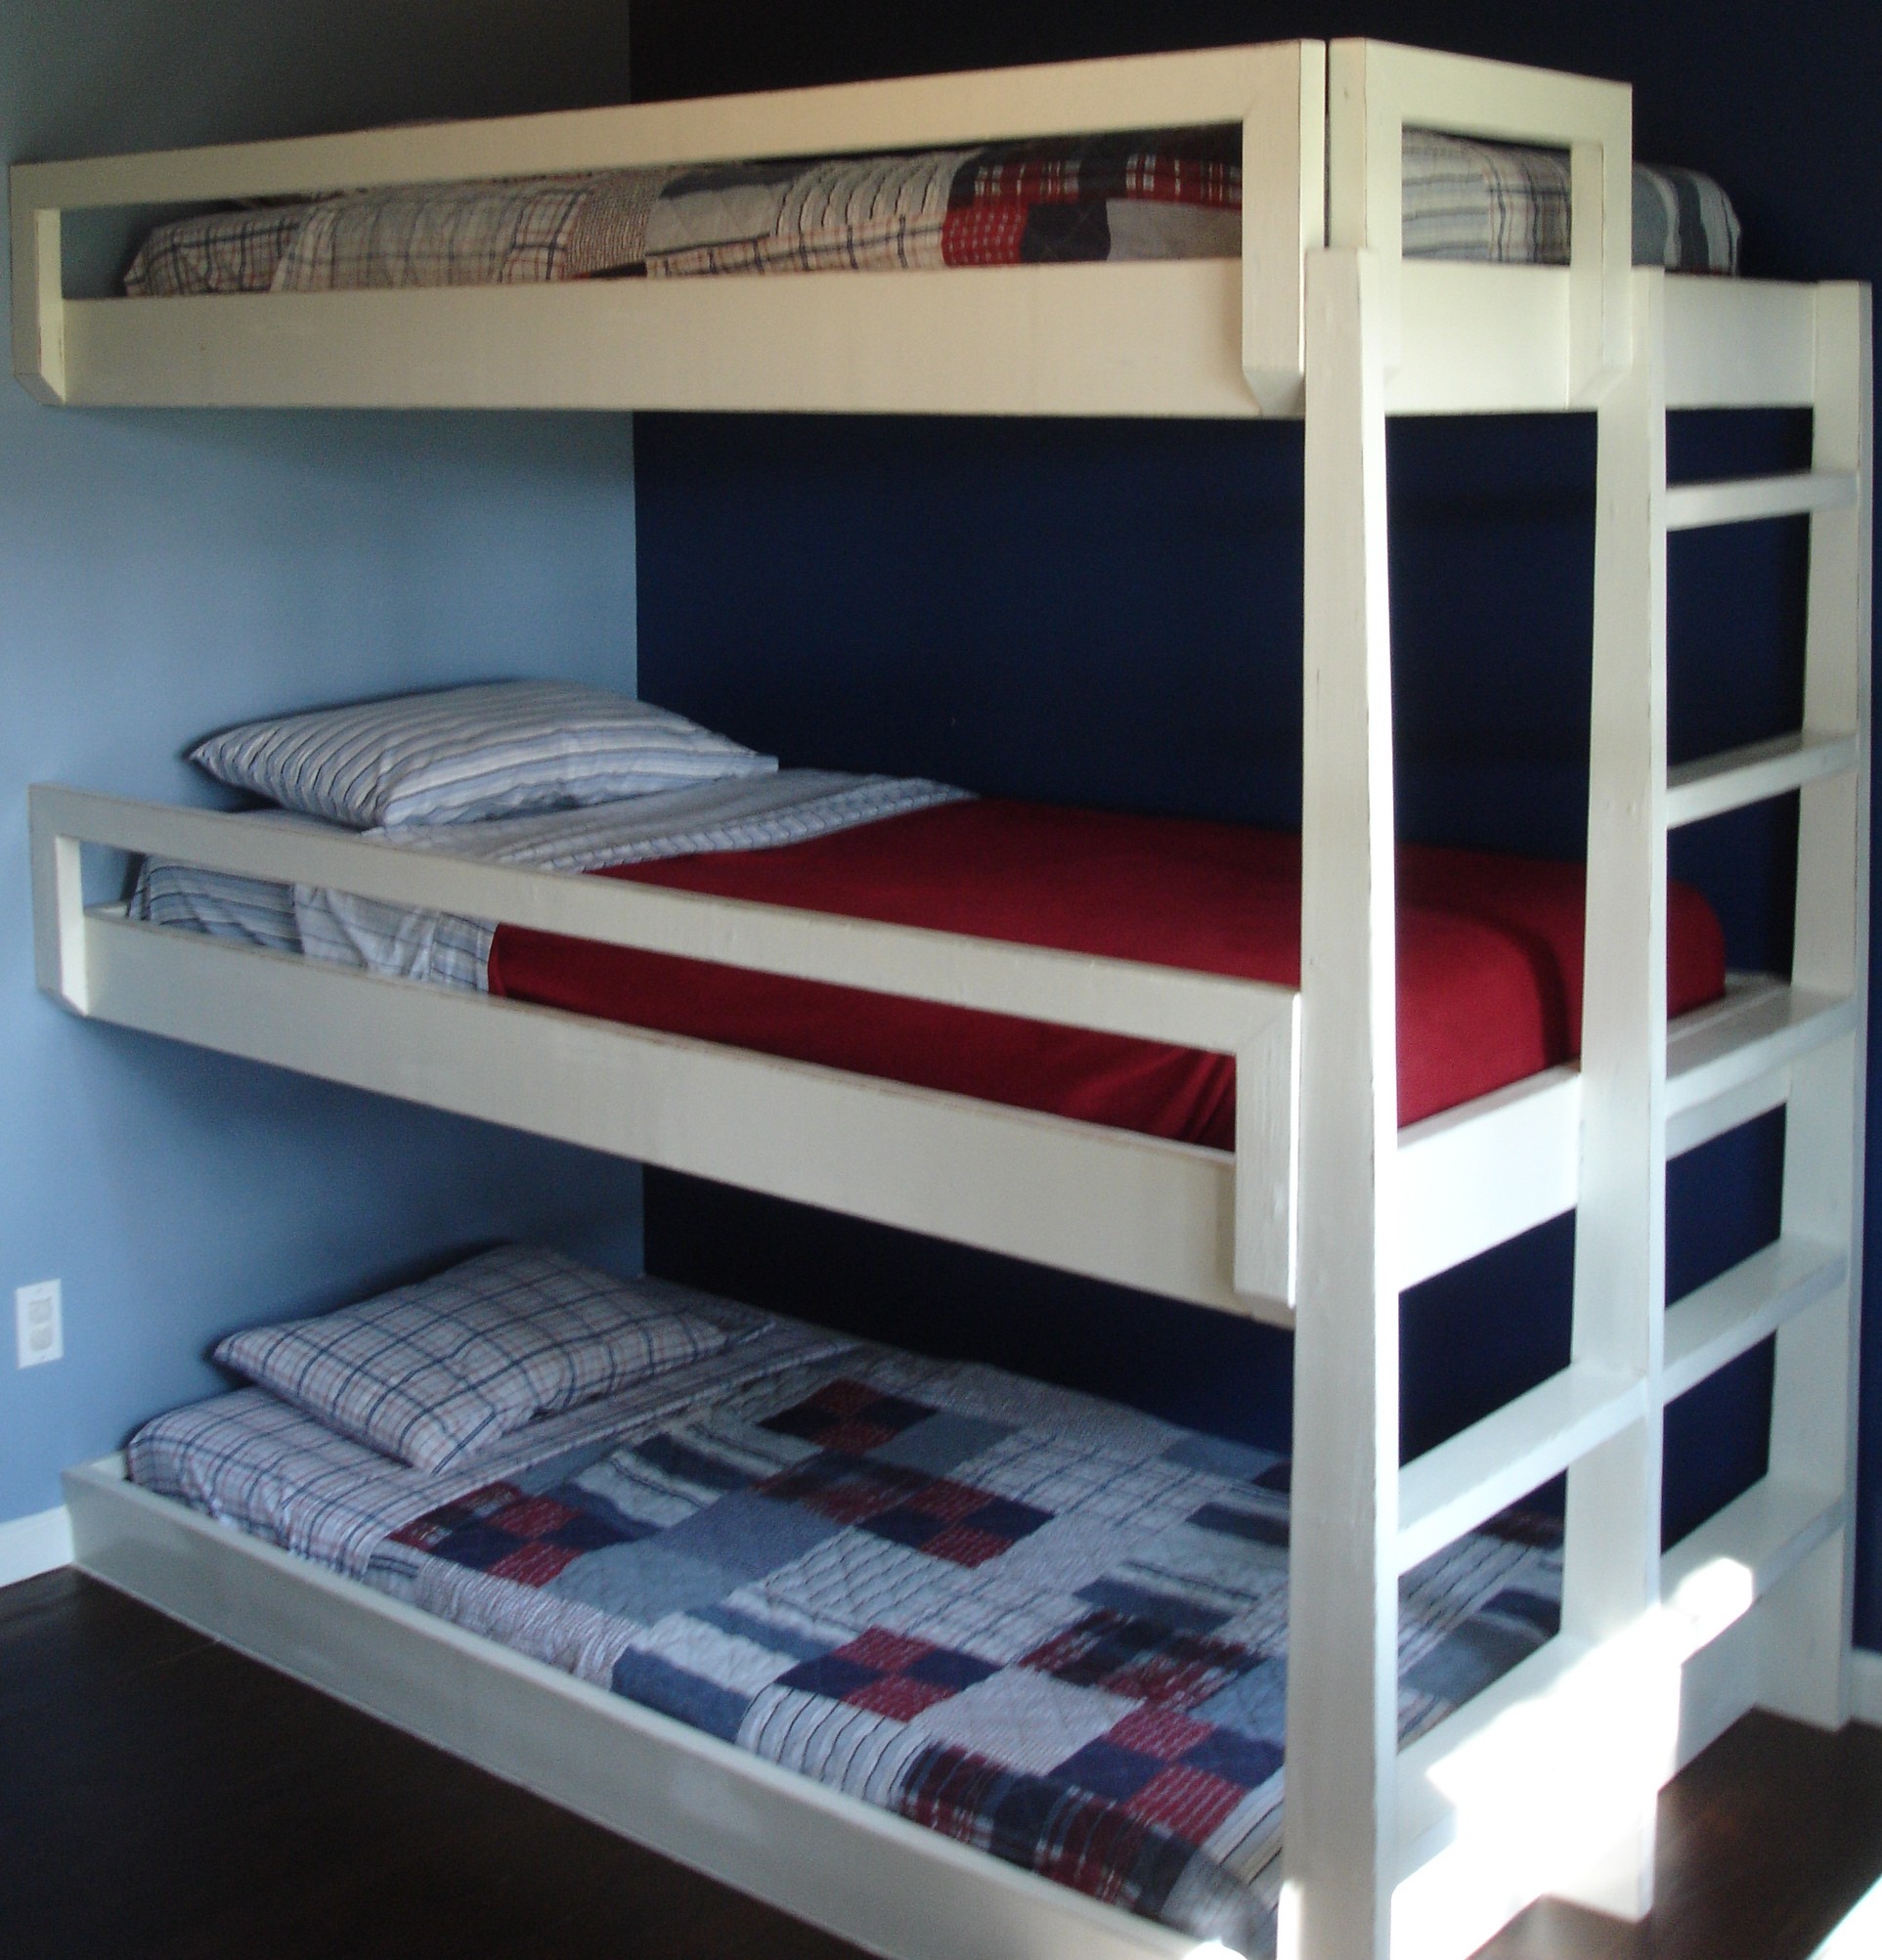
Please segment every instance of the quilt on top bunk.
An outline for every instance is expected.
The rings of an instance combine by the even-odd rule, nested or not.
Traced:
[[[124,283],[131,296],[544,282],[600,277],[833,270],[888,270],[1077,261],[1233,257],[1240,253],[1241,131],[1235,127],[1119,134],[899,154],[407,187],[190,217],[156,228],[139,250]],[[1404,139],[1404,250],[1412,256],[1565,264],[1569,240],[1569,179],[1565,153],[1479,143],[1413,130]],[[1679,271],[1731,273],[1737,265],[1738,222],[1722,189],[1699,172],[1635,167],[1634,259]]]
[[[786,772],[542,816],[405,829],[389,838],[404,847],[634,879],[706,893],[1293,985],[1299,984],[1299,838],[1242,826],[981,800],[924,781]],[[1226,1056],[751,972],[299,888],[271,887],[163,864],[147,867],[132,911],[156,924],[197,925],[355,965],[387,975],[482,987],[512,999],[1223,1150],[1234,1146],[1235,1067]],[[1580,1040],[1585,875],[1578,865],[1411,845],[1400,848],[1397,928],[1400,1122],[1414,1122],[1576,1057]],[[1668,1013],[1685,1013],[1724,992],[1725,949],[1718,918],[1694,890],[1670,885]],[[213,907],[245,918],[219,928]]]
[[[134,1480],[765,1758],[1081,1892],[1250,1954],[1270,1949],[1282,1815],[1289,1512],[1286,1459],[1001,1372],[850,1342],[673,1288],[686,1303],[750,1322],[742,1343],[610,1401],[537,1422],[453,1473],[427,1477],[346,1439],[254,1387],[159,1417],[132,1440]],[[1399,1728],[1410,1739],[1540,1646],[1556,1627],[1560,1573],[1553,1524],[1512,1512],[1419,1568],[1401,1584]]]

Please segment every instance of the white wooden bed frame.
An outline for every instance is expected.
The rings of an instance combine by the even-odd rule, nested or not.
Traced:
[[[1754,1704],[1834,1727],[1847,1719],[1866,970],[1871,382],[1868,289],[1679,278],[1631,268],[1631,95],[1624,87],[1364,42],[1302,43],[14,168],[15,370],[49,403],[650,408],[1305,417],[1304,893],[1299,991],[630,886],[479,865],[43,785],[30,793],[38,980],[75,1012],[1294,1328],[1295,1416],[1284,1952],[1308,1960],[1464,1955],[1547,1890],[1637,1916],[1650,1903],[1653,1795],[1678,1765]],[[64,211],[440,179],[1235,120],[1247,130],[1242,261],[144,301],[66,299],[60,275]],[[1392,778],[1383,427],[1388,414],[1581,409],[1599,416],[1585,1042],[1580,1068],[1558,1068],[1401,1131],[1395,1110]],[[914,1960],[1197,1954],[1196,1944],[886,1816],[137,1491],[110,1462],[67,1475],[78,1562],[87,1570],[332,1692],[879,1952]],[[1241,1111],[1232,1155],[161,931],[83,900],[86,846],[165,856],[753,968],[1234,1054]],[[1799,732],[1676,769],[1665,760],[1668,532],[1789,513],[1811,515],[1806,707]],[[1569,1208],[1578,1209],[1573,1355],[1565,1371],[1400,1470],[1398,1291]],[[1562,1634],[1412,1748],[1394,1743],[1396,1589],[1400,1572],[1563,1470],[1569,1487]],[[1802,795],[1795,953],[1788,979],[1735,977],[1724,1003],[1666,1024],[1666,841],[1673,827],[1793,791]],[[1398,234],[1405,124],[1570,149],[1574,253],[1566,269],[1404,261]],[[1672,1308],[1664,1303],[1665,1160],[1780,1106],[1788,1120],[1781,1238]],[[1664,1404],[1774,1332],[1777,1372],[1767,1477],[1662,1558],[1660,1470]],[[1815,467],[1800,477],[1668,486],[1667,412],[1757,405],[1815,411]]]

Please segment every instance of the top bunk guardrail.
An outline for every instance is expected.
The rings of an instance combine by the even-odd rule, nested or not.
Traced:
[[[337,135],[13,168],[15,372],[41,400],[71,405],[606,408],[1239,417],[1300,413],[1305,254],[1326,242],[1368,246],[1385,260],[1390,296],[1388,407],[1396,413],[1564,409],[1594,402],[1627,361],[1631,330],[1631,91],[1623,85],[1364,41],[1294,42]],[[127,300],[66,297],[61,233],[66,213],[663,164],[685,164],[1225,123],[1244,129],[1241,258],[1013,266],[810,279],[633,281]],[[1400,150],[1405,127],[1565,149],[1571,157],[1571,247],[1566,267],[1402,259]]]

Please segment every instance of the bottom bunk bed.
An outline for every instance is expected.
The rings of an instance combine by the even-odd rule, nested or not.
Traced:
[[[1270,1953],[1281,1847],[1289,1531],[1287,1460],[1054,1386],[841,1337],[659,1282],[610,1283],[549,1255],[507,1248],[388,1298],[398,1325],[366,1307],[369,1343],[345,1314],[233,1339],[221,1353],[268,1380],[157,1418],[132,1439],[127,1459],[70,1475],[80,1563],[106,1579],[437,1743],[887,1953]],[[414,1344],[472,1303],[547,1286],[629,1303],[667,1364],[599,1399],[547,1413],[431,1470],[410,1466],[272,1392],[277,1387],[345,1423]],[[1511,1510],[1415,1568],[1401,1581],[1399,1731],[1409,1744],[1544,1646],[1557,1629],[1560,1575],[1556,1521]],[[851,1830],[840,1856],[814,1857],[810,1842],[835,1826]]]

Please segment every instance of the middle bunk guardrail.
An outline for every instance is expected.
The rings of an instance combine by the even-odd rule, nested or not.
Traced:
[[[1284,986],[584,877],[473,862],[243,817],[38,784],[30,793],[37,981],[74,1012],[1006,1253],[1287,1327],[1295,1306],[1299,994]],[[299,882],[684,958],[1236,1056],[1237,1150],[1219,1151],[786,1061],[127,921],[121,905],[85,905],[81,859],[87,846],[284,883]],[[1413,1285],[1574,1207],[1579,1196],[1580,1070],[1554,1067],[1399,1131],[1399,1285]],[[1671,1026],[1667,1148],[1676,1156],[1780,1101],[1796,1060],[1854,1025],[1851,1001],[1740,975],[1721,1000]]]
[[[790,1183],[788,1194],[1286,1325],[1293,1299],[1298,992],[1263,982],[655,888],[404,850],[389,844],[39,784],[30,791],[37,981],[73,1011],[426,1101],[766,1189],[770,1171],[834,1140],[809,1132],[781,1137],[754,1163],[751,1138],[725,1139],[740,1094],[769,1100],[765,1120],[874,1126],[884,1155],[872,1163],[866,1138],[845,1137],[827,1176]],[[88,846],[237,875],[312,886],[680,958],[1234,1056],[1238,1081],[1237,1148],[1231,1162],[1223,1153],[699,1043],[127,921],[118,907],[86,907],[81,855]],[[585,1090],[575,1050],[591,1047],[595,1067],[635,1041],[666,1058],[709,1050],[718,1067],[691,1071],[692,1092],[721,1100],[716,1117],[671,1109],[686,1087],[670,1074],[636,1084],[671,1106],[636,1123],[577,1105],[613,1092],[598,1078]],[[518,1083],[508,1100],[494,1087],[445,1079],[472,1066],[475,1011],[495,1056],[528,1016],[557,1052],[537,1059],[574,1074],[557,1096]],[[884,1195],[893,1178],[920,1181],[896,1208]],[[531,1063],[519,1053],[503,1063],[513,1075]],[[1058,1148],[1055,1170],[1028,1170]]]

